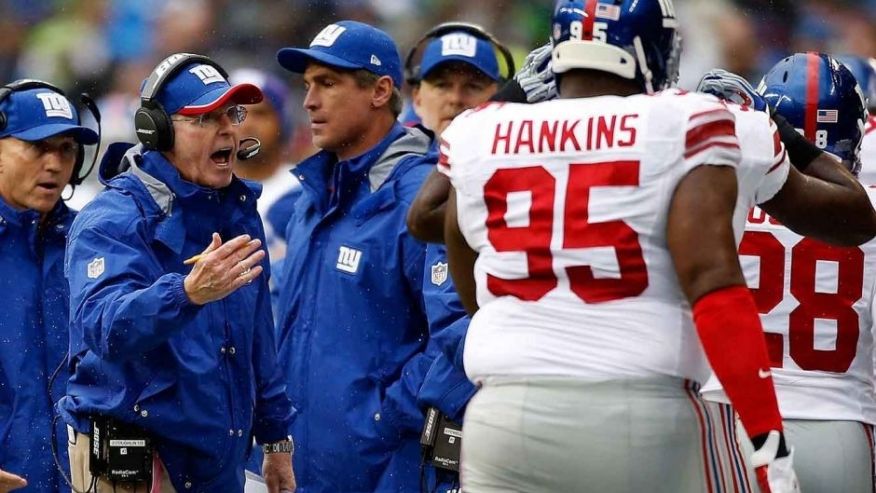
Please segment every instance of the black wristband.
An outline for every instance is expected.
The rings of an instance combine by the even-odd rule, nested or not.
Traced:
[[[806,169],[812,162],[824,152],[798,132],[794,128],[789,122],[778,113],[773,113],[772,118],[778,128],[781,139],[787,150],[790,161],[798,170],[802,171]]]
[[[517,103],[528,103],[525,91],[521,87],[516,80],[512,78],[507,81],[499,90],[499,91],[490,98],[491,101]]]
[[[770,433],[765,433],[751,438],[751,441],[755,451],[756,451],[763,447]],[[780,436],[780,439],[777,453],[776,458],[784,457],[790,454],[786,444],[785,438],[783,432]]]

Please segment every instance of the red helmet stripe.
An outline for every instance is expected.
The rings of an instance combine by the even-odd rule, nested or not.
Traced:
[[[593,39],[593,31],[598,0],[586,0],[582,25],[582,40],[589,41]]]
[[[819,86],[821,58],[814,52],[807,53],[807,86],[805,104],[805,119],[804,134],[808,141],[814,142],[817,126],[817,117],[819,94]]]

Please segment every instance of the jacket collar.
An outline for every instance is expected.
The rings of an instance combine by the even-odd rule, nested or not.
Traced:
[[[115,157],[101,161],[100,178],[107,186],[114,186],[111,182],[115,177],[127,174],[140,184],[147,197],[147,207],[161,217],[155,229],[155,238],[178,254],[182,252],[185,242],[185,235],[179,234],[187,228],[184,217],[185,213],[177,213],[176,203],[185,205],[184,210],[193,212],[203,210],[210,214],[217,215],[228,214],[229,220],[238,220],[239,209],[247,207],[255,208],[256,201],[261,193],[261,186],[257,183],[233,178],[229,186],[219,190],[203,187],[183,179],[176,168],[159,152],[144,150],[141,145],[133,146],[128,144],[115,147]]]
[[[399,161],[411,154],[426,154],[432,143],[433,135],[422,127],[405,127],[396,122],[385,137],[374,147],[357,157],[344,161],[337,161],[336,154],[324,150],[319,152],[302,162],[291,171],[307,190],[323,198],[330,182],[339,170],[345,170],[352,176],[357,178],[367,174],[370,191],[375,192],[388,180]]]
[[[19,210],[14,208],[0,196],[0,235],[11,227],[31,230],[34,234],[38,231],[40,224],[40,212],[31,209]],[[53,209],[48,215],[44,229],[44,234],[48,237],[54,235],[58,235],[65,239],[74,215],[63,200],[59,200]]]

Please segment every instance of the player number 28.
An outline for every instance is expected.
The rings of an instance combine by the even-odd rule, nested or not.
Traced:
[[[862,297],[864,253],[857,247],[845,248],[831,246],[806,237],[791,249],[790,293],[799,304],[789,314],[788,331],[789,355],[796,365],[803,370],[844,373],[848,370],[855,356],[859,333],[859,318],[852,306]],[[785,276],[785,247],[769,232],[748,231],[744,235],[739,248],[740,255],[758,256],[760,260],[759,277],[759,287],[752,290],[759,312],[767,315],[782,302],[784,296]],[[823,293],[815,290],[817,261],[831,261],[837,263],[837,293]],[[836,341],[834,349],[815,349],[815,322],[816,318],[836,321]],[[783,367],[784,337],[780,334],[766,332],[767,344],[773,366]]]
[[[615,248],[620,274],[620,278],[595,278],[589,265],[570,266],[565,269],[571,290],[585,302],[596,303],[637,296],[648,287],[648,276],[638,234],[623,221],[590,222],[588,209],[591,187],[634,187],[639,185],[639,161],[616,161],[600,163],[570,163],[565,203],[562,211],[554,211],[556,179],[542,166],[498,170],[485,184],[484,193],[488,214],[487,223],[488,239],[497,252],[525,252],[529,276],[521,279],[506,279],[491,275],[487,275],[487,288],[496,296],[510,295],[526,301],[537,301],[557,287],[558,279],[553,269],[552,240],[555,220],[561,224],[563,249],[610,247]],[[504,218],[508,208],[508,195],[513,192],[530,192],[531,198],[528,226],[510,227]]]

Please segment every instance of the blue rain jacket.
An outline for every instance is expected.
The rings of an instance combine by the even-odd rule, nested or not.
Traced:
[[[298,493],[335,492],[419,492],[419,435],[424,420],[415,398],[438,349],[428,345],[428,329],[422,301],[422,281],[425,245],[408,234],[405,222],[406,213],[416,193],[437,158],[431,147],[431,137],[418,129],[406,129],[397,123],[380,143],[358,158],[337,162],[334,155],[323,150],[294,168],[303,188],[287,230],[287,251],[280,297],[280,356],[286,363],[286,379],[289,394],[298,412],[292,429],[297,448],[294,458]]]
[[[286,438],[293,413],[278,364],[267,280],[269,269],[264,261],[265,275],[221,300],[198,306],[189,302],[182,283],[190,268],[182,262],[206,248],[214,231],[226,241],[243,233],[264,240],[263,228],[255,205],[261,187],[236,179],[222,190],[204,188],[183,180],[173,166],[158,152],[142,152],[139,146],[129,150],[121,164],[105,159],[100,172],[108,188],[83,209],[72,226],[64,269],[71,289],[70,363],[73,375],[59,407],[66,421],[82,434],[90,430],[89,416],[96,413],[138,425],[153,435],[159,454],[177,491],[243,491],[243,467],[254,436],[261,444]]]
[[[426,251],[423,293],[432,341],[442,351],[435,359],[421,387],[418,398],[421,407],[435,407],[458,423],[462,423],[465,407],[468,401],[476,391],[476,387],[469,381],[462,368],[454,365],[453,357],[457,348],[465,334],[470,320],[456,292],[455,287],[449,272],[445,245],[429,244]]]
[[[75,214],[60,201],[40,227],[39,212],[32,210],[17,211],[0,198],[0,292],[4,294],[0,314],[0,469],[20,475],[28,480],[28,487],[16,491],[41,493],[67,491],[52,457],[51,439],[52,435],[53,403],[62,397],[68,373],[63,365],[68,341],[68,294],[63,272],[63,262],[66,237]],[[69,475],[66,432],[60,420],[55,427],[59,462]],[[61,366],[50,391],[48,387],[50,376]]]

